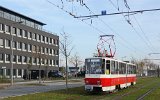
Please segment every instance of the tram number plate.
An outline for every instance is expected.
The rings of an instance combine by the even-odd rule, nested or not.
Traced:
[[[92,86],[85,86],[86,90],[92,90]]]

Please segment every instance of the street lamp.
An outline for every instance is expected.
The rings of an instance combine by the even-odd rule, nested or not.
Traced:
[[[13,38],[12,29],[12,25],[19,24],[23,23],[23,21],[18,21],[20,22],[15,22],[11,24],[11,68],[10,72],[11,80],[11,87],[13,84]]]

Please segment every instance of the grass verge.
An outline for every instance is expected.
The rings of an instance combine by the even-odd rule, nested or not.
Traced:
[[[117,92],[111,93],[101,92],[103,93],[87,93],[84,89],[84,87],[72,88],[68,90],[68,92],[67,93],[65,89],[63,90],[52,91],[43,93],[39,93],[26,95],[24,96],[12,97],[4,99],[5,100],[39,100],[134,100],[138,98],[138,97],[146,92],[150,89],[156,86],[160,83],[160,78],[150,77],[146,77],[148,78],[138,78],[137,83],[137,84],[126,89],[123,89]],[[150,97],[150,100],[159,100],[160,92],[160,87],[157,87],[157,89],[147,96],[144,100],[149,100]]]

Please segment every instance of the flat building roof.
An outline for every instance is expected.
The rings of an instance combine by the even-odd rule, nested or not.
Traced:
[[[43,25],[47,25],[46,24],[31,18],[24,15],[11,10],[6,8],[2,6],[0,6],[0,10],[1,10],[8,13],[12,14],[16,16],[18,16],[25,19],[36,23],[43,26]]]

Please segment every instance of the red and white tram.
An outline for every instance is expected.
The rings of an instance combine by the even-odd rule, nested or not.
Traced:
[[[94,58],[89,58],[85,59],[86,72],[85,77],[85,90],[90,91],[98,90],[107,91],[112,91],[116,89],[125,88],[131,85],[137,84],[136,83],[136,65],[134,64],[129,63],[114,59],[115,58],[101,57],[92,57]]]

